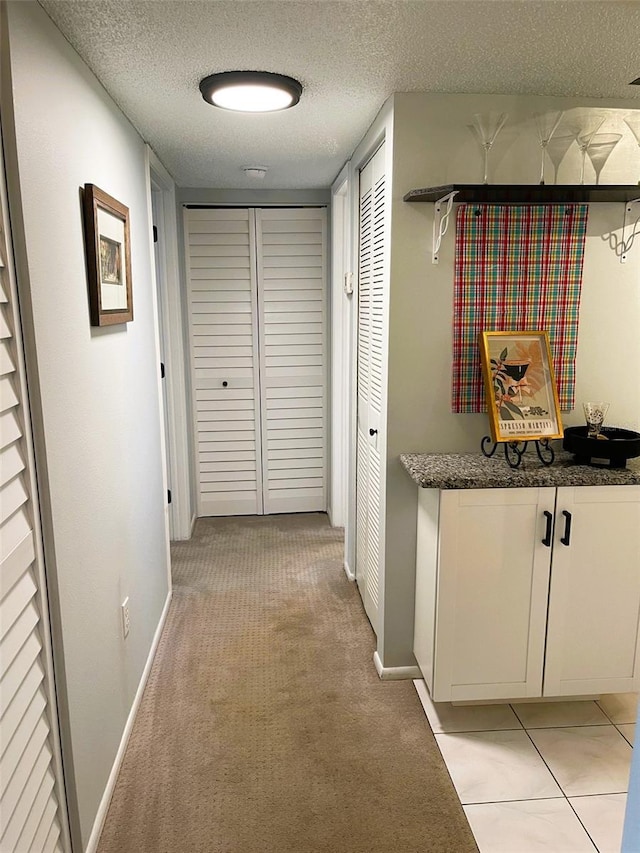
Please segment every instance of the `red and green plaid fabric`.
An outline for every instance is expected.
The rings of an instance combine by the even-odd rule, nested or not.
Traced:
[[[452,411],[458,414],[486,411],[478,342],[481,331],[548,330],[561,410],[574,408],[575,360],[585,235],[588,212],[588,205],[544,205],[482,206],[461,204],[457,209],[454,300]]]

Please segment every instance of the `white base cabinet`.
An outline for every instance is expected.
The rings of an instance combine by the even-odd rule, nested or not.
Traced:
[[[419,489],[414,653],[434,701],[478,701],[635,691],[640,689],[640,486],[585,486],[581,487],[446,490]]]

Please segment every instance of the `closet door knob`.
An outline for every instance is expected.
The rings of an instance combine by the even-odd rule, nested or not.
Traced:
[[[372,436],[376,435],[378,432],[378,430],[376,429],[370,428],[369,431],[369,435]]]
[[[225,387],[229,386],[228,385],[228,383],[226,380],[222,382],[222,386]]]

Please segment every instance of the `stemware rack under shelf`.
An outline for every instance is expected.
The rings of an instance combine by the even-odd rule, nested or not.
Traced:
[[[403,200],[409,202],[436,202],[455,192],[455,203],[502,204],[572,204],[602,202],[629,202],[640,198],[640,185],[546,185],[534,184],[528,185],[472,184],[450,184],[411,190],[404,195]]]

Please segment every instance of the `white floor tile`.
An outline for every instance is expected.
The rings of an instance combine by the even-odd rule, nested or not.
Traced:
[[[627,794],[611,794],[582,797],[574,797],[569,800],[600,853],[619,853],[621,847]]]
[[[421,680],[415,680],[414,685],[424,709],[433,733],[455,732],[492,731],[514,729],[522,729],[521,724],[511,708],[508,704],[464,706],[455,706],[448,702],[435,703],[431,700],[425,682]]]
[[[463,807],[481,853],[550,853],[595,853],[594,846],[566,800],[562,799],[553,799],[471,805]]]
[[[636,722],[638,710],[638,693],[630,693],[628,694],[608,694],[603,696],[598,700],[598,704],[614,724],[628,724]]]
[[[511,705],[516,713],[525,729],[554,727],[600,725],[606,725],[611,722],[594,701],[562,701],[560,702],[538,703],[520,703]]]
[[[632,748],[615,727],[611,725],[529,730],[529,734],[566,796],[627,792]]]
[[[462,804],[560,797],[561,791],[524,731],[518,730],[475,733],[445,733],[434,735]]]
[[[616,727],[623,735],[629,743],[633,746],[635,733],[636,724],[618,724]]]

